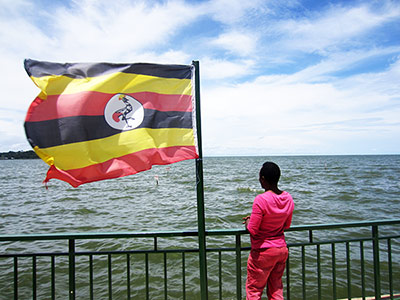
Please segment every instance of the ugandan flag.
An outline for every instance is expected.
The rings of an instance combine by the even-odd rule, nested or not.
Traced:
[[[195,106],[193,89],[194,65],[168,65],[141,63],[129,64],[97,63],[68,63],[64,64],[38,61],[27,59],[24,63],[26,71],[35,84],[40,88],[41,92],[29,107],[25,121],[25,130],[28,141],[38,156],[50,166],[45,179],[45,183],[54,178],[65,181],[76,187],[84,183],[126,176],[150,169],[154,165],[163,165],[198,157],[195,134]]]

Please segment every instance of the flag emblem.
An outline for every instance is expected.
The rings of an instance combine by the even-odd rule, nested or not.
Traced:
[[[105,119],[109,125],[113,128],[121,130],[130,130],[135,128],[139,126],[142,122],[144,118],[144,110],[142,105],[139,101],[132,97],[128,95],[120,94],[116,94],[107,102],[104,113]]]
[[[168,65],[141,63],[127,64],[97,63],[54,63],[27,59],[24,63],[27,73],[41,91],[29,107],[24,125],[27,138],[33,149],[50,167],[44,182],[53,178],[65,181],[76,187],[84,183],[130,175],[149,169],[154,165],[164,165],[198,157],[196,130],[194,88],[194,65]]]

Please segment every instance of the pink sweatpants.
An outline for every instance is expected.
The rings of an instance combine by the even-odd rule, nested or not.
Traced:
[[[246,300],[260,300],[265,287],[267,284],[267,295],[269,300],[283,300],[283,289],[282,278],[285,268],[286,261],[288,257],[288,251],[287,247],[283,247],[279,248],[272,248],[251,250],[248,260],[247,269],[246,292]]]

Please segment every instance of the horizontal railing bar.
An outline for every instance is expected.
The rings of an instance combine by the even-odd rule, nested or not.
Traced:
[[[248,234],[248,232],[246,230],[242,229],[215,229],[213,230],[206,230],[206,235],[209,236],[230,235],[244,234]]]
[[[332,240],[327,240],[314,242],[310,243],[311,242],[295,243],[288,243],[288,247],[308,246],[319,245],[337,243],[354,242],[369,241],[373,241],[373,237],[365,237],[363,238],[344,239]],[[400,238],[400,235],[392,235],[390,236],[382,236],[377,239],[382,240],[383,240]]]
[[[163,249],[151,250],[132,250],[112,251],[94,251],[76,252],[75,255],[101,255],[116,254],[114,255],[123,254],[149,254],[149,253],[153,254],[174,253],[183,253],[181,252],[190,253],[194,253],[199,251],[200,250],[195,248],[193,249],[167,249],[161,250]]]
[[[21,241],[44,240],[64,240],[73,239],[77,240],[84,239],[124,238],[130,238],[173,237],[181,236],[179,237],[198,236],[198,231],[160,231],[158,232],[107,232],[103,233],[99,232],[75,233],[63,233],[41,234],[22,234],[0,235],[0,241]],[[344,228],[374,226],[383,226],[387,225],[400,224],[400,219],[391,219],[393,220],[373,221],[368,221],[344,223],[304,225],[294,226],[286,230],[288,232],[310,230],[318,230]],[[248,232],[243,229],[216,229],[212,230],[206,230],[206,235],[209,236],[223,235],[244,234]]]
[[[196,248],[191,249],[161,249],[153,250],[149,249],[137,250],[109,251],[94,251],[76,252],[75,254],[76,256],[99,255],[105,255],[112,254],[116,255],[131,254],[146,254],[153,253],[151,254],[174,253],[195,253],[200,250]],[[313,246],[335,244],[350,242],[357,242],[372,241],[372,238],[361,238],[357,239],[348,239],[334,240],[315,242],[311,243],[307,242],[303,243],[288,243],[289,248],[304,246]],[[55,256],[67,256],[70,254],[67,252],[50,252],[38,253],[18,253],[0,254],[0,258],[7,258],[20,257],[18,258],[36,256],[40,257]],[[236,251],[236,248],[230,247],[225,248],[207,248],[206,251],[209,252],[216,252],[220,251],[225,252],[231,252]],[[379,240],[384,240],[400,238],[400,234],[395,236],[388,236],[380,237]],[[241,247],[240,250],[243,251],[250,251],[252,247]]]
[[[141,238],[164,237],[178,237],[197,236],[197,231],[162,231],[158,232],[113,232],[99,233],[95,232],[79,233],[65,233],[43,234],[27,234],[5,235],[0,235],[0,241],[21,241],[44,240],[66,240],[73,239],[77,240],[86,239],[93,239],[116,238]]]
[[[232,247],[233,248],[228,247],[226,248],[206,248],[207,252],[219,252],[219,251],[223,252],[227,252],[236,251],[236,248]],[[247,251],[251,250],[251,247],[240,247],[240,250],[243,251]]]
[[[383,226],[396,224],[400,224],[400,219],[391,219],[387,220],[376,220],[368,221],[352,222],[344,223],[322,224],[300,225],[296,225],[292,226],[284,231],[288,232],[309,230],[322,230],[326,229],[347,228],[358,227],[377,226],[375,225]],[[224,230],[217,229],[212,230],[207,230],[206,233],[208,236],[223,235],[243,234],[248,233],[245,229],[222,229]]]
[[[93,251],[75,252],[75,256],[80,256],[95,255],[97,256],[113,254],[115,255],[134,254],[149,254],[178,253],[195,253],[200,250],[195,248],[193,249],[182,249],[146,250],[134,250],[112,251]],[[0,258],[26,257],[39,256],[68,256],[69,252],[48,252],[44,253],[20,253],[0,254]],[[371,241],[373,239],[367,238],[359,239],[339,240],[319,242],[309,243],[288,243],[289,248],[293,247],[306,246],[314,246],[326,244],[335,244],[339,243],[352,242]],[[232,252],[237,250],[233,247],[228,247],[226,248],[207,248],[206,251],[209,252]],[[384,237],[380,238],[382,240],[392,239],[396,238],[400,238],[400,236],[392,236],[388,237]],[[240,250],[243,251],[250,251],[252,247],[241,247]]]
[[[181,253],[183,252],[192,253],[200,251],[196,248],[190,249],[186,248],[184,249],[159,249],[155,250],[149,249],[135,250],[113,251],[98,251],[76,252],[76,255],[96,255],[119,254],[134,254],[157,253]],[[335,243],[355,242],[372,241],[373,239],[369,237],[365,237],[363,238],[347,239],[329,240],[313,242],[293,243],[288,243],[288,247],[310,246],[323,245]],[[45,252],[43,253],[16,253],[0,254],[0,258],[23,257],[32,257],[33,255],[40,256],[51,256],[49,255],[62,256],[69,254],[66,252]],[[209,252],[223,251],[226,252],[231,251],[235,251],[237,248],[231,248],[207,248],[206,251]],[[400,235],[392,235],[388,236],[380,236],[379,240],[395,239],[400,238]],[[251,249],[251,247],[241,247],[241,251],[247,251]]]
[[[143,254],[150,253],[154,254],[171,253],[195,253],[199,251],[196,247],[191,249],[161,249],[153,250],[149,249],[137,250],[109,251],[93,251],[75,252],[75,256],[99,255],[118,254],[122,255],[125,254]],[[311,243],[307,242],[301,243],[288,243],[288,247],[313,246],[343,243],[350,242],[350,243],[357,242],[372,241],[372,238],[359,238],[355,239],[348,239],[332,240],[315,242]],[[24,257],[41,256],[68,256],[69,252],[47,252],[43,253],[18,253],[0,254],[0,258]],[[206,251],[209,252],[216,252],[220,251],[225,252],[229,252],[236,251],[236,248],[232,247],[227,247],[225,248],[207,248]],[[392,235],[390,236],[385,236],[379,237],[379,240],[395,239],[400,238],[400,235]],[[240,250],[243,251],[250,251],[252,247],[241,247]]]
[[[49,252],[47,253],[18,253],[4,254],[0,254],[0,258],[6,258],[17,257],[19,258],[26,257],[39,256],[37,257],[48,256],[65,256],[69,254],[68,252]]]
[[[92,251],[74,252],[75,256],[82,256],[95,255],[97,256],[113,254],[115,255],[132,254],[149,254],[149,253],[153,254],[174,253],[194,253],[199,252],[199,249],[195,248],[193,249],[180,249],[148,250],[138,250],[106,251]],[[0,254],[0,258],[24,257],[41,256],[67,256],[70,254],[67,252],[47,252],[45,253],[20,253]],[[221,251],[225,252],[236,251],[236,248],[206,248],[207,252],[214,252]],[[243,251],[247,251],[251,249],[251,247],[242,247],[241,250]]]
[[[95,251],[75,252],[73,255],[78,256],[97,255],[95,256],[114,254],[114,255],[133,254],[143,254],[150,253],[154,254],[171,253],[180,253],[184,252],[189,253],[194,253],[200,251],[197,249],[175,249],[153,250],[135,250],[113,251]],[[59,256],[67,256],[70,254],[67,252],[50,252],[46,253],[28,253],[0,254],[0,258],[23,257],[32,257],[33,255],[38,256],[52,256],[50,255]]]
[[[344,228],[361,227],[374,226],[378,225],[381,226],[391,225],[400,223],[400,219],[390,219],[388,220],[384,220],[378,221],[380,220],[367,221],[353,222],[343,223],[325,224],[305,225],[293,226],[286,230],[284,231],[295,231],[314,230],[318,230]]]

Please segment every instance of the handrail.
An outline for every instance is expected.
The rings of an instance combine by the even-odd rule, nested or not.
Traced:
[[[0,235],[0,241],[18,241],[41,240],[57,240],[80,239],[93,239],[116,238],[138,238],[161,237],[184,236],[197,236],[197,231],[170,231],[148,232],[131,232],[96,232],[74,233],[61,233],[39,234],[20,234]]]
[[[331,229],[342,228],[360,227],[371,226],[380,225],[384,226],[387,225],[398,224],[400,221],[400,219],[390,219],[386,220],[374,220],[370,221],[348,222],[344,223],[322,224],[313,224],[307,225],[293,226],[290,228],[285,231],[290,231],[313,230]]]
[[[197,230],[191,230],[189,231],[162,231],[140,232],[131,231],[115,232],[90,232],[68,233],[29,234],[0,234],[0,241],[19,241],[42,240],[57,240],[80,239],[93,239],[116,238],[144,238],[155,237],[192,236],[197,236]],[[315,230],[360,227],[381,225],[379,226],[391,225],[400,223],[400,219],[390,219],[388,220],[378,220],[354,222],[343,223],[323,224],[298,225],[292,226],[284,231],[291,232],[296,231]],[[212,230],[206,230],[206,236],[241,234],[249,234],[245,229],[210,229]]]

